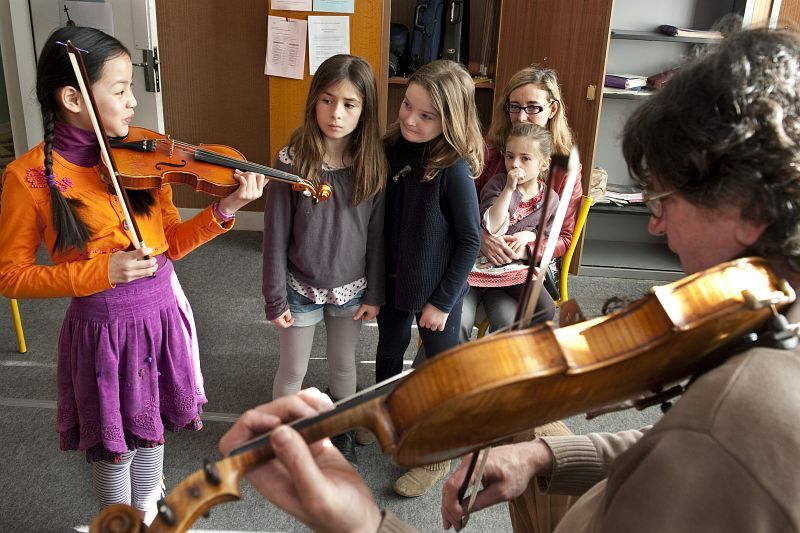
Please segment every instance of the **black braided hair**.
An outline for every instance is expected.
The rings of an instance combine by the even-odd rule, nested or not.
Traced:
[[[69,40],[77,47],[91,52],[83,55],[90,84],[98,80],[107,61],[123,54],[130,56],[129,51],[121,42],[99,30],[87,27],[68,26],[54,30],[44,45],[37,66],[37,97],[41,109],[44,131],[44,165],[49,187],[54,228],[56,236],[53,251],[63,251],[71,248],[84,249],[91,235],[91,230],[81,218],[77,210],[84,206],[81,201],[64,197],[53,178],[52,151],[58,108],[57,93],[62,87],[71,86],[77,89],[78,85],[65,47],[61,44]],[[128,196],[134,213],[148,215],[155,202],[153,195],[147,191],[129,191]]]

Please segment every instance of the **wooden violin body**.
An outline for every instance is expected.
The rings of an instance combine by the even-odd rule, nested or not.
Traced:
[[[128,135],[123,139],[111,140],[111,146],[118,173],[118,179],[124,188],[135,190],[156,189],[165,184],[181,183],[192,187],[196,190],[217,197],[228,196],[240,186],[233,173],[234,169],[265,174],[268,178],[291,183],[294,189],[302,191],[317,201],[327,199],[331,193],[331,187],[325,184],[317,188],[310,182],[298,176],[247,161],[243,154],[229,146],[214,144],[203,144],[196,146],[174,140],[169,136],[140,127],[130,126]]]
[[[773,315],[772,308],[783,308],[795,299],[792,289],[775,277],[762,259],[743,259],[720,265],[666,286],[654,288],[648,296],[613,314],[559,329],[546,325],[489,336],[444,352],[397,381],[386,383],[338,404],[335,410],[291,424],[310,442],[357,427],[371,429],[383,450],[404,466],[423,465],[463,455],[545,423],[578,414],[677,382],[699,371],[709,353],[746,334],[760,329]],[[230,456],[188,477],[171,492],[150,531],[183,531],[214,504],[239,497],[239,481],[246,472],[274,456],[266,434],[232,451]],[[109,507],[97,519],[109,520],[115,511]]]
[[[400,465],[426,464],[462,455],[545,423],[575,415],[673,384],[697,372],[707,355],[732,340],[761,328],[772,315],[770,308],[750,309],[743,296],[748,292],[763,301],[792,290],[781,285],[761,260],[742,260],[718,266],[669,285],[654,288],[650,294],[617,313],[555,330],[547,325],[495,335],[459,347],[430,360],[397,385],[386,397],[384,410],[394,414],[391,426],[396,436],[377,434]],[[787,303],[793,300],[793,295],[783,299]]]

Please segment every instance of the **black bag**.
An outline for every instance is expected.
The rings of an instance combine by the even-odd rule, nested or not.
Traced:
[[[442,53],[442,58],[451,60],[462,64],[468,67],[469,55],[469,0],[448,0],[445,15],[445,23]]]
[[[404,76],[407,72],[408,62],[408,51],[409,31],[406,26],[398,23],[391,23],[390,30],[389,58],[388,62],[389,66],[389,77]]]
[[[411,45],[411,56],[410,71],[415,70],[425,64],[440,58],[443,40],[445,0],[417,0],[414,19],[414,30]]]

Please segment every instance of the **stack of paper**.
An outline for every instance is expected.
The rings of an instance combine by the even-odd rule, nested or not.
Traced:
[[[618,205],[641,204],[643,203],[643,191],[637,187],[632,185],[622,185],[609,183],[605,193],[605,200]]]

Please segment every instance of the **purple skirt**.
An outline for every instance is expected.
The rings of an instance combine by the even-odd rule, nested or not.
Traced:
[[[90,296],[72,299],[60,333],[57,372],[57,415],[56,430],[60,433],[62,450],[85,450],[88,462],[99,460],[114,461],[131,449],[155,446],[164,442],[164,430],[201,429],[202,404],[207,403],[200,369],[194,321],[191,310],[170,261],[163,254],[157,257],[159,267],[155,276],[119,284],[114,288]]]

